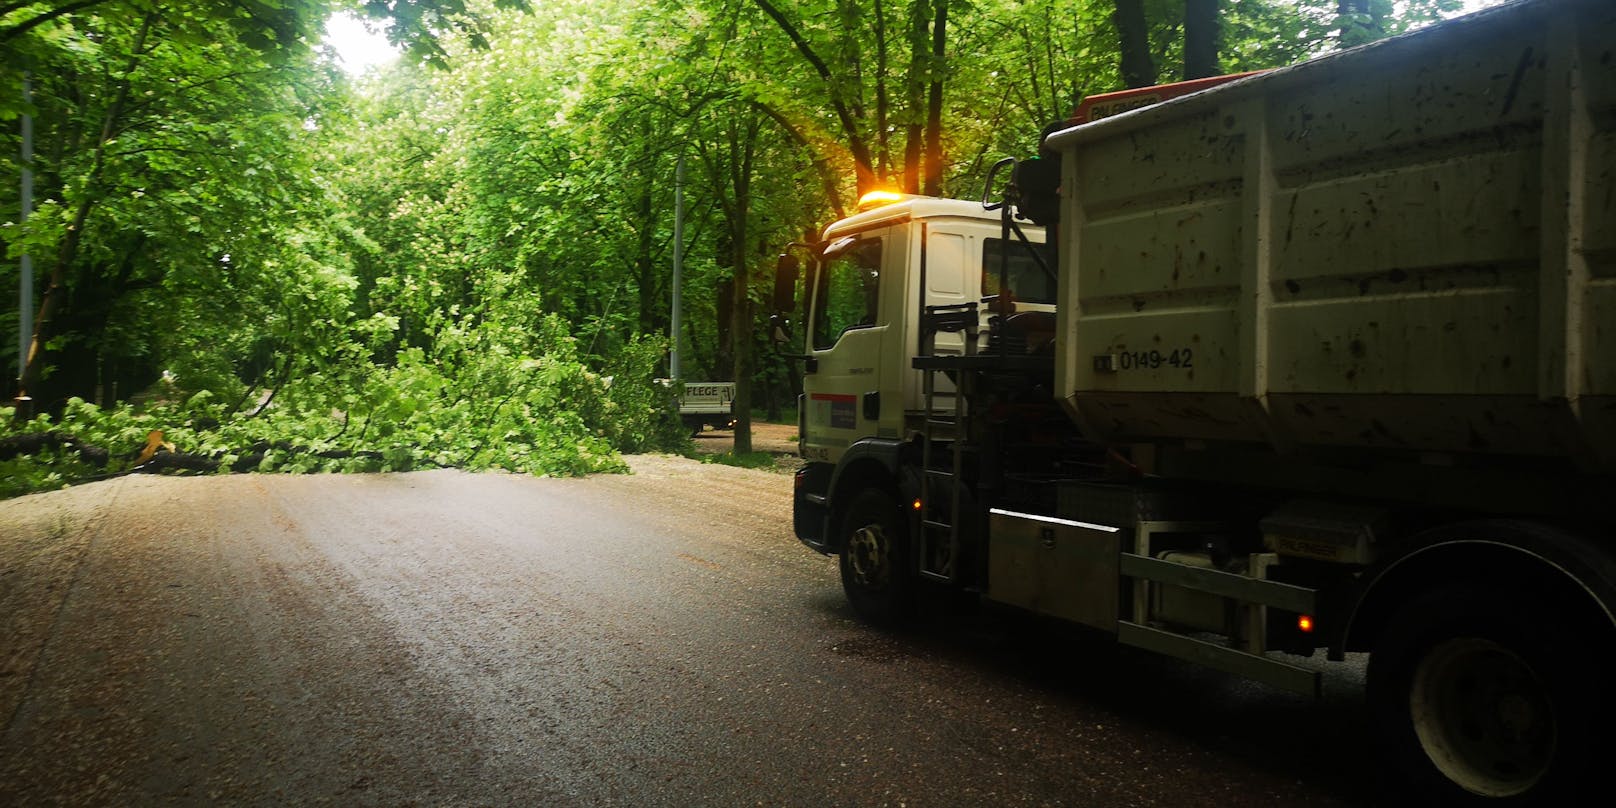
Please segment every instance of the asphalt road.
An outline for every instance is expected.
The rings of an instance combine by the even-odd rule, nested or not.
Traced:
[[[859,625],[843,602],[833,561],[810,552],[789,535],[789,477],[674,458],[639,457],[633,474],[573,480],[453,472],[342,476],[129,477],[0,503],[0,805],[80,804],[659,805],[848,805],[1321,806],[1374,804],[1387,795],[1375,781],[1358,696],[1334,681],[1323,705],[994,610],[968,613],[893,635]]]

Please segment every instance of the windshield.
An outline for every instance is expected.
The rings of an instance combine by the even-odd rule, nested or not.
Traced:
[[[814,348],[822,350],[832,347],[841,334],[851,329],[873,325],[877,322],[882,244],[880,239],[862,239],[849,248],[843,249],[824,262],[820,277],[813,324]]]

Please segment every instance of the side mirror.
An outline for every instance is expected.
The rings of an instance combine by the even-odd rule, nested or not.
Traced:
[[[778,346],[784,346],[790,342],[790,336],[789,332],[790,322],[784,315],[777,313],[771,315],[769,319],[769,326],[771,339]]]
[[[800,260],[794,255],[787,253],[779,256],[776,267],[776,273],[773,294],[773,309],[782,314],[791,312],[795,307],[795,290],[800,267]]]
[[[1057,156],[1032,158],[1017,163],[1012,170],[1012,182],[1020,192],[1017,211],[1038,226],[1051,226],[1058,221],[1060,206],[1059,188],[1060,184],[1061,158]]]

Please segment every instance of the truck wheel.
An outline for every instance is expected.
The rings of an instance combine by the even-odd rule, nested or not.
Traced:
[[[844,590],[855,612],[866,621],[883,625],[899,623],[912,614],[913,588],[908,565],[907,523],[893,499],[882,491],[872,489],[861,492],[851,502],[842,521],[842,544],[839,567]]]
[[[1575,793],[1592,731],[1590,698],[1598,693],[1583,664],[1572,656],[1580,643],[1560,615],[1526,598],[1511,598],[1477,587],[1455,587],[1431,593],[1408,604],[1391,622],[1371,653],[1368,674],[1368,701],[1375,718],[1382,748],[1405,775],[1437,805],[1547,804]]]

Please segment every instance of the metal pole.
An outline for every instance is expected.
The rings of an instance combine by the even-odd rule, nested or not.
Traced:
[[[17,360],[19,388],[27,363],[33,328],[33,268],[30,254],[24,252],[20,258],[18,356]],[[20,223],[26,225],[31,213],[33,202],[33,117],[25,110],[31,103],[31,86],[29,73],[25,72],[23,78],[22,100],[25,109],[21,121],[22,150],[21,159],[21,206]]]
[[[672,303],[670,346],[670,376],[677,381],[681,379],[679,344],[681,340],[683,236],[683,190],[685,175],[685,157],[681,153],[676,164],[673,248]]]

